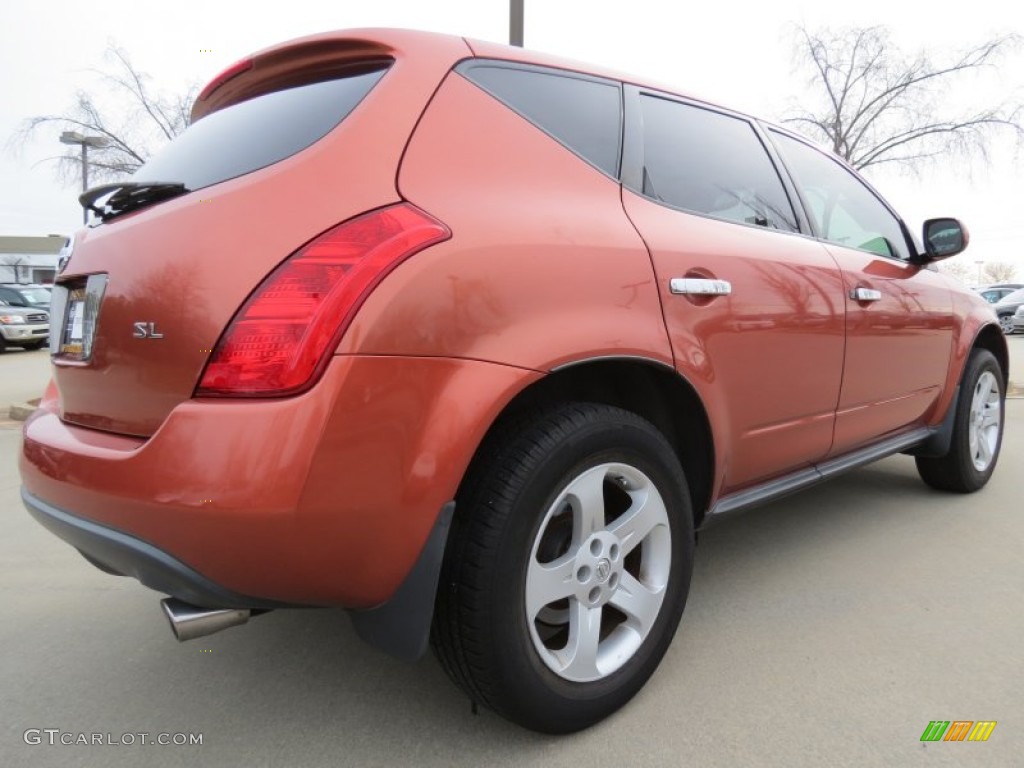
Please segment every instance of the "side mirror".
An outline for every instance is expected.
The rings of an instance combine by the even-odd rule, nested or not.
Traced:
[[[923,239],[926,250],[921,261],[928,262],[935,261],[951,257],[962,252],[967,246],[969,242],[969,233],[959,220],[952,218],[938,218],[925,221],[923,227]]]

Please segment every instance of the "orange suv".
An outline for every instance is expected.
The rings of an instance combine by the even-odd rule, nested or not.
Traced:
[[[928,485],[962,493],[983,487],[998,461],[1008,369],[1007,347],[990,306],[931,266],[966,247],[967,233],[955,219],[929,220],[920,245],[885,201],[841,161],[782,128],[633,79],[494,44],[413,32],[370,30],[324,34],[266,49],[224,71],[200,93],[188,129],[128,180],[91,189],[80,198],[96,219],[70,247],[54,290],[50,344],[54,378],[23,432],[23,501],[38,520],[104,571],[133,577],[159,593],[179,640],[206,634],[270,609],[301,606],[344,607],[362,638],[400,657],[419,658],[430,641],[448,674],[476,701],[531,729],[563,733],[591,725],[630,700],[652,673],[672,639],[687,597],[697,529],[714,519],[770,500],[890,454],[911,453]]]

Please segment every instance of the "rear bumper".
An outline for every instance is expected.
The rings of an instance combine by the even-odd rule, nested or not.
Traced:
[[[131,438],[71,425],[61,420],[53,387],[25,425],[21,469],[26,503],[42,523],[102,565],[138,578],[142,583],[195,604],[220,607],[327,606],[367,610],[389,602],[411,574],[435,527],[441,510],[453,499],[473,452],[502,406],[538,373],[477,361],[431,358],[335,356],[318,385],[300,396],[277,400],[189,400],[178,405],[150,439]]]
[[[128,534],[78,517],[45,503],[22,488],[22,500],[28,510],[37,521],[53,533],[80,551],[86,558],[105,569],[123,576],[130,576],[152,589],[200,606],[231,608],[277,608],[286,606],[236,593],[215,583],[163,550]]]

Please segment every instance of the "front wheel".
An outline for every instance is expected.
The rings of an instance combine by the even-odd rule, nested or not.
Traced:
[[[432,641],[443,668],[475,701],[528,728],[549,733],[573,732],[594,724],[624,705],[644,684],[665,654],[679,622],[689,587],[694,543],[692,513],[685,478],[672,447],[654,426],[630,412],[603,405],[580,403],[556,407],[495,431],[481,451],[461,491],[438,596]]]
[[[1014,333],[1013,315],[1007,314],[998,316],[999,325],[1002,331],[1006,335],[1010,335]]]
[[[929,485],[937,489],[966,493],[978,490],[987,483],[996,465],[1001,447],[1004,419],[1005,395],[1001,368],[992,353],[984,349],[975,349],[970,356],[962,378],[959,398],[957,402],[950,448],[946,455],[939,457],[917,457],[916,462],[919,475]]]

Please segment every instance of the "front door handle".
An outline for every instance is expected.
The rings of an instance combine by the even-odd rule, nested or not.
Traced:
[[[670,283],[670,291],[674,294],[711,296],[731,295],[732,288],[731,283],[725,280],[697,278],[671,278]]]
[[[852,290],[850,294],[850,298],[859,302],[872,302],[881,300],[882,296],[881,292],[875,289],[861,287],[857,287]]]

